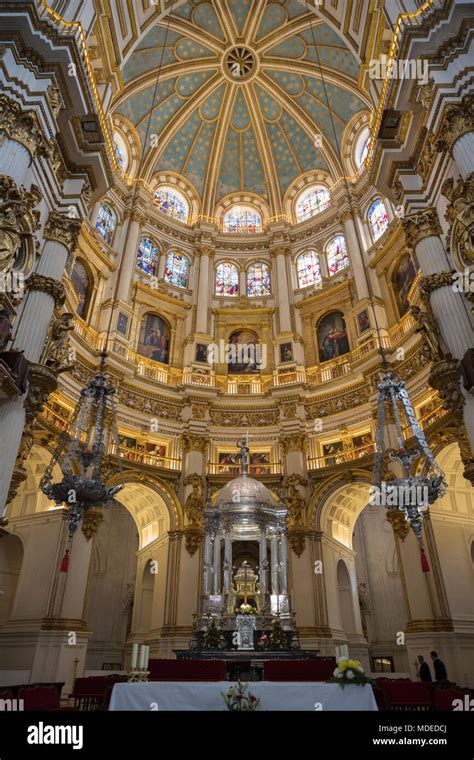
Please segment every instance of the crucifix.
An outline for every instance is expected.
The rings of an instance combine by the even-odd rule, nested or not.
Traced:
[[[242,474],[247,474],[248,470],[249,460],[249,438],[248,431],[246,431],[245,438],[238,442],[238,445],[240,445],[240,457]]]

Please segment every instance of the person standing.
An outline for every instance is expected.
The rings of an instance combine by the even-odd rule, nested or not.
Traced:
[[[443,662],[439,659],[437,651],[430,651],[430,655],[433,661],[433,665],[435,674],[435,680],[438,682],[447,681],[447,673],[446,668]]]
[[[420,655],[418,656],[419,668],[419,677],[422,682],[432,682],[432,678],[430,669],[428,663],[424,662],[424,656]]]

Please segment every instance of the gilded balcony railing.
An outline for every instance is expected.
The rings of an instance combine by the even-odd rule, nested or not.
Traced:
[[[372,442],[361,447],[355,448],[350,448],[332,453],[324,456],[314,457],[308,459],[308,466],[310,470],[320,469],[324,467],[329,467],[350,462],[361,460],[374,454],[376,450],[376,445]]]
[[[240,474],[241,470],[240,464],[229,464],[210,462],[212,463],[208,463],[207,470],[208,474],[213,475],[228,475],[234,477]],[[281,475],[282,471],[282,466],[280,462],[276,463],[249,465],[249,474],[253,476],[277,475]]]
[[[128,462],[141,464],[165,469],[181,471],[181,461],[182,460],[135,448],[129,448],[115,443],[111,443],[108,448],[108,454],[112,456],[117,456],[117,451],[124,465]]]

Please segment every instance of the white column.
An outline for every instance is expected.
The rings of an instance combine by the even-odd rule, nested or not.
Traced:
[[[280,576],[281,594],[288,594],[288,585],[287,580],[288,568],[287,545],[287,540],[285,528],[281,530],[280,545]]]
[[[464,180],[474,171],[474,131],[466,134],[459,138],[454,144],[452,148],[452,154],[455,161]]]
[[[12,177],[18,186],[22,184],[31,161],[31,156],[27,149],[20,143],[5,137],[3,142],[0,146],[0,165],[2,174]]]
[[[225,532],[225,553],[224,576],[224,593],[229,593],[231,584],[232,554],[232,540],[231,529],[227,528]]]
[[[446,285],[431,292],[430,302],[438,322],[442,337],[454,358],[461,359],[468,348],[472,347],[473,329],[467,309],[460,294],[454,291],[451,284]],[[437,235],[424,238],[417,243],[416,252],[422,273],[425,276],[449,270],[450,266],[441,240]]]
[[[19,311],[14,345],[16,349],[23,350],[27,359],[33,362],[39,362],[46,340],[50,323],[54,310],[54,301],[52,296],[40,290],[30,290],[27,294]],[[56,280],[60,282],[65,267],[68,254],[68,250],[65,245],[55,240],[47,240],[45,245],[36,270],[37,274]]]
[[[217,596],[220,592],[220,535],[217,530],[214,537],[214,544],[213,548],[214,552],[213,559],[213,594]]]
[[[158,271],[157,276],[159,281],[163,280],[165,272],[166,260],[167,256],[165,251],[160,255],[158,265]]]
[[[134,274],[141,229],[141,218],[134,214],[128,222],[124,222],[125,228],[125,237],[118,278],[119,277],[117,292],[117,300],[128,301],[129,293]]]
[[[277,595],[279,594],[279,567],[278,544],[278,537],[276,532],[271,533],[271,572],[272,590],[272,594]]]
[[[264,526],[261,531],[260,543],[259,548],[259,565],[260,585],[260,589],[263,594],[267,593],[268,589],[267,568],[266,564],[267,556],[267,549],[266,530]]]
[[[351,216],[345,216],[343,220],[345,236],[353,274],[356,287],[357,295],[359,300],[369,297],[363,254],[357,233],[355,228],[354,221]]]
[[[196,306],[196,332],[206,334],[208,330],[208,313],[209,291],[209,257],[211,250],[206,246],[197,247],[196,252],[199,257],[199,282],[198,289],[199,299]],[[196,264],[196,256],[195,261]]]
[[[247,296],[246,269],[241,269],[239,273],[239,296]]]
[[[289,300],[289,292],[286,268],[286,253],[288,249],[282,246],[278,246],[275,250],[276,256],[277,283],[278,295],[278,302],[279,324],[281,333],[287,332],[291,332],[292,330]]]
[[[0,436],[0,516],[3,514],[10,486],[12,476],[25,424],[24,395],[1,403],[0,408],[0,428],[3,432]]]
[[[208,527],[206,530],[204,541],[204,555],[203,578],[203,591],[204,595],[208,595],[211,589],[210,586],[211,564],[211,538]]]

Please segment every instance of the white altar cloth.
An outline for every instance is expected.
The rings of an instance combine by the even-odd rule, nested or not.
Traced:
[[[312,711],[316,710],[347,711],[377,711],[377,706],[370,683],[363,686],[349,685],[343,688],[338,685],[316,682],[266,682],[250,682],[248,690],[252,694],[261,699],[259,710],[278,711]],[[225,704],[220,692],[226,692],[233,683],[226,681],[218,682],[160,682],[138,683],[118,683],[114,685],[108,710],[115,711],[219,711],[225,709]]]

